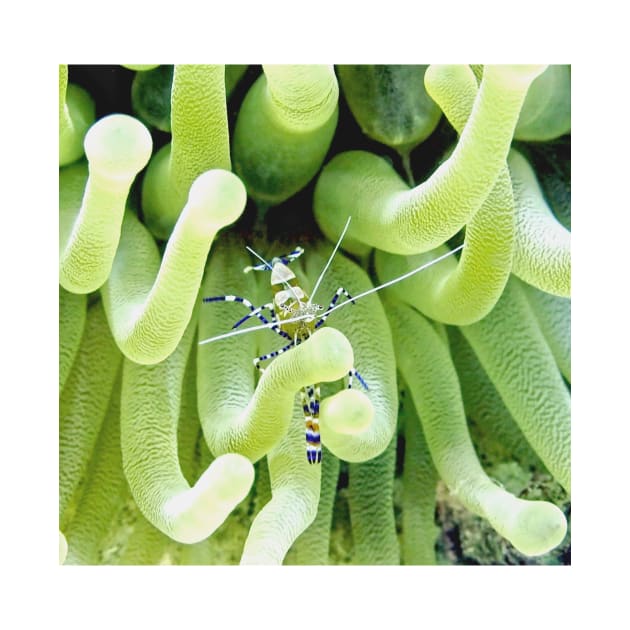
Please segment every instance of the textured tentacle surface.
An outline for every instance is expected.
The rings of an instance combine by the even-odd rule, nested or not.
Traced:
[[[59,166],[65,166],[81,158],[84,152],[83,141],[86,132],[95,119],[95,106],[93,100],[87,92],[78,86],[68,83],[68,65],[59,65]]]
[[[315,518],[320,495],[321,467],[309,465],[304,454],[304,441],[303,416],[300,404],[296,402],[292,408],[292,419],[288,431],[267,456],[270,477],[272,497],[254,519],[244,548],[241,560],[241,565],[260,564],[281,565],[290,547]]]
[[[545,292],[564,297],[570,296],[571,271],[570,240],[570,232],[558,222],[545,200],[533,170],[523,155],[512,148],[508,160],[513,184],[516,207],[516,236],[513,266],[513,273],[526,282]]]
[[[393,483],[396,460],[396,440],[392,439],[386,449],[378,456],[365,462],[350,464],[348,497],[354,544],[353,563],[361,565],[396,565],[400,563],[400,551],[396,531],[393,504]]]
[[[486,518],[497,531],[511,542],[518,550],[527,555],[542,555],[561,543],[566,533],[566,520],[561,510],[553,504],[542,501],[526,501],[515,497],[492,482],[483,470],[477,458],[468,430],[456,372],[446,346],[436,333],[428,321],[410,307],[393,302],[388,310],[392,326],[399,367],[410,389],[436,469],[452,493],[456,495],[469,510]]]
[[[340,460],[324,447],[321,466],[321,473],[320,496],[316,516],[313,522],[297,539],[285,559],[285,564],[310,565],[329,565],[329,558],[330,538],[334,504],[340,469]]]
[[[504,294],[491,314],[476,324],[460,327],[526,438],[554,477],[566,490],[570,493],[570,452],[571,446],[570,395],[523,292],[515,283],[509,283]]]
[[[190,487],[183,475],[179,463],[177,444],[177,425],[179,417],[184,371],[195,333],[196,315],[191,322],[174,353],[161,363],[151,366],[144,366],[126,360],[124,365],[121,410],[121,440],[124,471],[134,498],[145,517],[157,528],[175,540],[188,543],[198,542],[211,534],[225,519],[232,510],[248,493],[253,481],[253,468],[247,459],[237,454],[227,454],[213,461],[194,486]]]
[[[345,390],[323,401],[320,408],[320,418],[322,441],[336,456],[345,461],[360,462],[372,458],[385,450],[395,432],[397,412],[397,397],[395,365],[391,335],[385,313],[377,295],[371,295],[332,314],[327,321],[329,325],[337,327],[347,336],[352,345],[355,360],[354,367],[361,373],[368,385],[369,391]],[[339,287],[343,286],[352,294],[357,295],[373,287],[364,270],[344,256],[338,253],[332,263],[315,297],[315,302],[326,303]],[[321,247],[313,250],[307,262],[307,275],[313,283],[326,263],[331,251],[330,247]],[[373,419],[369,426],[367,421],[373,413]]]
[[[439,531],[435,523],[437,474],[409,391],[405,390],[401,402],[401,419],[405,437],[402,507],[402,559],[405,565],[436,565],[435,545]]]
[[[265,65],[263,74],[250,89],[239,111],[235,130],[233,147],[235,171],[242,177],[249,194],[261,204],[274,205],[286,200],[307,184],[320,168],[330,145],[337,123],[338,84],[332,66]]]
[[[75,294],[65,291],[60,285],[59,290],[59,390],[61,393],[71,368],[80,344],[86,320],[87,304],[87,299],[85,295]]]
[[[394,286],[393,290],[400,299],[407,301],[425,314],[438,321],[462,325],[479,320],[493,308],[500,296],[508,279],[512,265],[514,238],[514,203],[509,172],[505,164],[499,174],[494,186],[481,206],[466,226],[465,245],[458,264],[452,259],[448,259],[422,273]],[[461,133],[472,111],[477,93],[477,83],[473,73],[468,66],[444,66],[433,72],[429,91],[456,130]],[[380,279],[384,281],[416,268],[448,250],[443,246],[435,251],[405,258],[377,251],[375,262]]]
[[[153,364],[166,358],[176,347],[188,323],[197,298],[207,255],[217,232],[237,219],[244,209],[246,197],[242,184],[238,178],[227,171],[213,170],[200,175],[191,188],[188,201],[169,240],[161,262],[156,245],[149,233],[131,212],[124,219],[121,239],[110,277],[101,290],[109,322],[118,345],[128,358],[138,363]]]
[[[545,338],[560,370],[569,383],[571,382],[571,302],[570,298],[565,298],[541,291],[525,283],[520,283]]]
[[[231,167],[225,86],[225,70],[223,65],[183,65],[175,65],[171,94],[171,122],[172,140],[152,157],[143,183],[142,200],[147,225],[156,238],[167,239],[174,227],[187,201],[192,183],[203,173],[212,169],[221,169],[229,171]]]
[[[521,106],[530,83],[545,68],[529,67],[486,66],[472,113],[450,158],[440,166],[428,180],[410,190],[385,160],[367,152],[353,151],[339,154],[325,167],[317,183],[314,199],[314,212],[320,226],[326,235],[332,238],[340,232],[348,213],[354,218],[348,232],[348,248],[356,240],[392,253],[413,254],[433,249],[455,234],[476,212],[488,195],[504,165]],[[439,74],[440,67],[430,66],[425,75],[425,83],[429,86],[435,73]]]
[[[59,508],[60,528],[63,533],[66,525],[72,520],[98,436],[109,406],[113,386],[120,367],[122,357],[109,331],[102,304],[99,302],[89,308],[83,336],[73,365],[60,398],[59,411],[59,460],[64,464],[59,467]]]
[[[68,290],[77,293],[87,293],[97,289],[107,280],[119,241],[121,225],[130,187],[138,172],[146,165],[152,150],[151,136],[145,126],[133,117],[121,114],[114,114],[101,119],[90,128],[85,137],[85,149],[88,162],[88,174],[80,167],[63,170],[60,174],[59,202],[60,206],[60,246],[59,275],[61,285]],[[81,195],[76,194],[83,188]]]

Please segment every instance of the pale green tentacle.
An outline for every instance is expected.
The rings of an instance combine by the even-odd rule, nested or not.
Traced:
[[[435,523],[436,489],[438,477],[408,388],[402,398],[401,418],[405,436],[402,502],[402,560],[405,565],[436,565],[435,546],[439,531]]]
[[[97,289],[107,280],[119,241],[121,224],[130,188],[137,174],[147,163],[151,154],[152,144],[151,136],[145,126],[133,117],[121,114],[114,114],[101,119],[91,127],[85,137],[85,149],[88,162],[89,175],[81,164],[60,171],[59,194],[60,218],[59,253],[59,276],[61,285],[70,292],[87,293]]]
[[[297,539],[285,559],[285,564],[310,565],[329,565],[329,558],[330,538],[334,505],[340,469],[340,460],[323,446],[322,452],[320,497],[317,509],[317,514],[313,522]]]
[[[348,498],[354,545],[353,556],[353,564],[364,565],[400,565],[400,551],[396,531],[393,503],[393,487],[396,458],[396,440],[392,439],[386,449],[379,456],[359,464],[349,464],[349,477]]]
[[[371,295],[330,315],[326,323],[339,328],[347,337],[352,345],[355,361],[354,365],[367,383],[369,389],[365,393],[355,378],[352,390],[344,390],[335,395],[323,400],[320,409],[320,424],[322,443],[340,459],[352,462],[361,462],[372,458],[384,451],[394,435],[398,408],[395,363],[390,330],[384,310],[377,295]],[[313,300],[327,307],[336,290],[342,285],[352,296],[374,288],[365,271],[341,254],[337,253]],[[331,245],[322,245],[312,250],[306,261],[307,276],[313,284],[326,264],[331,251]],[[366,425],[373,413],[372,423]]]
[[[321,467],[307,462],[304,450],[304,421],[301,405],[296,401],[292,408],[293,416],[288,431],[279,442],[267,455],[271,484],[272,498],[255,518],[246,541],[240,565],[261,564],[280,565],[290,547],[300,535],[315,519],[320,493]]]
[[[125,359],[121,403],[121,441],[124,471],[134,498],[145,517],[158,529],[176,541],[188,543],[198,542],[208,536],[221,524],[236,505],[247,495],[253,481],[253,468],[247,459],[232,452],[214,460],[194,486],[190,487],[181,472],[177,449],[177,425],[179,417],[183,377],[197,322],[195,314],[176,349],[168,359],[156,365],[142,366]]]
[[[68,547],[66,539],[64,535],[59,531],[59,564],[64,564],[67,556]]]
[[[458,264],[450,258],[396,285],[392,289],[398,298],[408,302],[433,319],[444,323],[464,325],[481,319],[493,308],[503,291],[512,267],[515,222],[512,189],[508,168],[504,165],[489,195],[466,226],[465,246]],[[449,120],[458,132],[462,131],[473,108],[477,92],[477,83],[474,75],[468,66],[447,66],[433,72],[429,93],[441,106]],[[376,252],[375,264],[380,280],[386,281],[418,267],[449,250],[445,245],[430,252],[405,258],[379,251]]]
[[[121,375],[120,370],[111,395],[108,410],[102,425],[90,464],[90,468],[82,495],[77,507],[76,515],[67,528],[68,553],[66,564],[96,565],[102,563],[103,542],[112,526],[120,505],[128,495],[127,483],[123,473],[120,443],[120,407]]]
[[[80,344],[86,320],[87,306],[87,299],[85,295],[74,294],[66,291],[60,286],[59,291],[59,392],[61,392],[71,368]]]
[[[456,372],[447,349],[428,321],[416,311],[400,302],[390,302],[388,312],[392,326],[399,368],[410,389],[436,469],[450,490],[471,511],[487,519],[497,532],[509,540],[518,550],[527,555],[538,555],[548,552],[561,542],[566,532],[566,520],[561,510],[551,503],[518,499],[492,482],[484,472],[477,458],[469,435]]]
[[[352,366],[353,354],[349,341],[340,333],[332,329],[324,329],[315,333],[309,341],[275,358],[265,370],[254,392],[254,370],[252,362],[257,353],[256,334],[246,334],[201,346],[199,350],[197,374],[198,406],[203,429],[210,451],[216,455],[227,452],[238,452],[256,461],[265,455],[287,431],[291,417],[295,395],[305,385],[341,379]],[[257,293],[254,276],[242,272],[249,260],[235,243],[219,244],[211,257],[202,289],[202,296],[235,295],[252,298]],[[200,341],[228,331],[234,322],[247,313],[242,305],[210,303],[201,306],[199,331]],[[287,341],[270,332],[262,331],[264,352],[286,345]],[[351,401],[342,411],[354,410]],[[269,280],[265,275],[261,282]]]
[[[479,361],[472,348],[458,329],[451,326],[448,331],[451,355],[459,377],[462,397],[474,442],[481,456],[485,455],[494,462],[516,460],[524,469],[546,470],[540,459],[529,444]]]
[[[339,154],[324,168],[315,188],[314,211],[320,227],[331,240],[340,233],[348,214],[353,217],[345,244],[347,249],[361,253],[365,248],[355,247],[357,241],[392,253],[413,254],[433,249],[455,234],[475,213],[489,194],[505,162],[520,109],[530,83],[545,68],[538,66],[486,66],[473,111],[452,154],[427,181],[410,190],[385,160],[367,152],[353,151]],[[425,75],[425,83],[429,88],[435,74],[441,73],[440,67],[430,66]]]
[[[516,238],[512,272],[526,282],[543,291],[564,297],[570,297],[571,271],[571,233],[558,222],[545,200],[532,167],[520,153],[512,148],[508,158],[516,205]]]
[[[555,360],[544,338],[523,292],[515,283],[509,282],[503,295],[491,313],[481,321],[461,329],[524,435],[555,479],[570,493],[570,454],[571,440],[570,395],[557,367]]]
[[[200,175],[191,188],[188,201],[169,240],[161,262],[156,244],[149,233],[132,213],[128,212],[124,220],[120,243],[109,279],[101,290],[106,311],[116,341],[126,357],[138,363],[149,364],[160,362],[172,352],[180,340],[196,302],[208,251],[218,231],[238,218],[245,206],[246,193],[239,179],[227,171],[213,170]]]
[[[250,196],[260,203],[274,205],[284,201],[304,187],[320,168],[331,143],[337,123],[338,84],[332,66],[264,65],[264,72],[250,89],[240,108],[234,133],[233,151],[235,171],[243,178]]]
[[[191,186],[198,176],[211,169],[231,170],[225,86],[225,71],[223,65],[184,65],[175,65],[171,94],[171,122],[172,140],[155,154],[150,163],[143,183],[142,204],[147,225],[156,238],[167,239],[174,227],[186,202]]]
[[[514,135],[516,139],[541,142],[552,140],[571,131],[571,71],[569,65],[550,65],[545,71],[533,81],[526,96]]]
[[[84,154],[83,140],[86,132],[95,119],[95,105],[90,95],[84,90],[78,86],[68,83],[68,65],[59,65],[59,166],[65,166],[79,159]]]
[[[171,564],[168,560],[173,548],[173,541],[167,536],[153,526],[141,513],[137,506],[133,505],[131,509],[132,515],[132,528],[125,538],[124,546],[116,559],[115,564],[124,566],[131,565],[153,566],[163,564]]]
[[[552,353],[561,372],[568,382],[571,382],[571,299],[560,297],[539,290],[521,281],[520,286],[524,291],[529,303]]]
[[[86,324],[80,346],[60,398],[59,407],[59,508],[60,528],[63,533],[74,515],[76,505],[101,427],[109,406],[111,393],[120,365],[122,357],[110,333],[102,304],[98,303],[88,309]]]

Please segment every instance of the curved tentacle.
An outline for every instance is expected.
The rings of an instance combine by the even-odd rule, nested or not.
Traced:
[[[354,367],[362,374],[369,388],[366,393],[355,389],[342,391],[323,400],[320,407],[320,425],[323,444],[340,459],[351,462],[361,462],[372,458],[384,451],[395,433],[398,408],[395,360],[388,321],[378,296],[374,294],[332,314],[327,323],[340,329],[350,341],[355,359]],[[328,300],[341,285],[355,295],[372,288],[372,284],[364,270],[338,252],[320,285],[315,300],[328,304]],[[330,245],[323,245],[313,249],[306,262],[307,275],[312,283],[317,278],[329,257],[331,250]]]
[[[310,65],[264,65],[263,73],[249,90],[240,108],[234,133],[233,149],[235,170],[242,178],[250,195],[257,201],[266,205],[275,205],[289,198],[308,183],[320,168],[331,143],[336,128],[338,113],[338,84],[332,66]]]
[[[241,455],[230,453],[214,460],[192,488],[181,473],[177,447],[177,425],[179,417],[183,377],[197,322],[195,313],[176,349],[167,359],[156,365],[146,366],[125,359],[121,400],[121,443],[124,472],[135,500],[143,514],[154,526],[174,540],[187,543],[197,542],[209,536],[225,519],[232,510],[248,493],[253,481],[254,472],[251,463]]]
[[[508,169],[505,163],[490,193],[466,226],[464,249],[457,265],[453,259],[446,260],[396,285],[392,289],[399,299],[406,301],[434,320],[451,324],[465,325],[480,320],[495,306],[507,283],[512,265],[515,227],[512,187]],[[473,108],[477,92],[477,82],[471,69],[466,66],[446,66],[433,73],[429,91],[456,130],[461,133]],[[400,275],[448,251],[444,245],[434,251],[405,258],[379,251],[376,252],[375,265],[380,278],[384,280]]]
[[[293,412],[292,420],[287,432],[267,455],[271,485],[272,497],[254,519],[244,547],[240,565],[263,564],[280,565],[290,547],[308,526],[314,521],[320,496],[321,467],[309,465],[304,455],[304,441],[303,416],[300,404],[296,401],[292,408]]]
[[[567,525],[563,512],[552,503],[518,499],[492,482],[483,470],[477,458],[469,435],[456,372],[446,346],[426,319],[416,311],[400,302],[390,302],[388,312],[392,326],[399,368],[410,389],[436,469],[452,493],[456,495],[469,510],[487,519],[497,532],[509,540],[518,550],[527,555],[537,555],[545,553],[559,544],[565,536]]]
[[[80,345],[87,314],[87,297],[83,294],[75,294],[65,291],[60,285],[59,290],[59,392],[62,391]]]
[[[88,162],[88,169],[81,163],[62,170],[59,177],[60,236],[59,245],[59,281],[64,288],[74,293],[87,293],[98,289],[106,280],[110,272],[119,241],[122,220],[130,188],[136,176],[149,160],[152,147],[152,139],[146,127],[135,118],[122,114],[113,114],[101,119],[91,126],[85,137],[85,149]]]
[[[314,213],[321,228],[328,237],[340,233],[348,213],[353,217],[345,244],[346,250],[355,251],[356,241],[396,254],[417,254],[434,248],[455,234],[475,213],[489,194],[505,162],[521,106],[530,83],[545,68],[538,66],[486,66],[473,111],[450,158],[439,167],[428,180],[410,190],[385,160],[367,152],[353,151],[339,154],[325,167],[317,182],[314,197]],[[425,75],[425,82],[429,88],[434,75],[440,73],[440,67],[430,66]]]
[[[171,93],[171,123],[172,139],[154,155],[150,162],[143,182],[142,195],[142,205],[147,226],[157,238],[166,240],[171,233],[185,205],[193,182],[203,173],[212,169],[221,169],[229,171],[231,167],[225,86],[225,70],[223,65],[183,65],[175,65]]]
[[[226,171],[214,170],[199,175],[191,188],[188,201],[169,240],[161,262],[156,244],[150,234],[132,213],[128,212],[125,217],[119,246],[109,279],[100,290],[112,331],[117,343],[126,357],[138,363],[151,364],[164,360],[176,347],[190,319],[198,294],[207,255],[218,231],[238,218],[245,207],[246,195],[243,185],[235,175]]]
[[[571,233],[557,220],[544,198],[534,172],[527,160],[517,151],[512,149],[508,157],[508,163],[512,179],[516,209],[516,238],[512,272],[526,282],[545,292],[564,297],[570,297],[571,269],[571,258],[570,249]]]

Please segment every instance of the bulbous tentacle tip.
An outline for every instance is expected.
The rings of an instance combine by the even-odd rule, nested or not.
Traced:
[[[354,362],[354,356],[352,347],[346,336],[338,330],[331,327],[327,327],[319,330],[310,338],[313,341],[317,340],[316,344],[309,344],[310,349],[317,355],[313,357],[313,363],[319,366],[323,374],[328,375],[320,380],[331,380],[342,378],[351,369]]]
[[[222,524],[232,511],[248,494],[252,486],[255,474],[253,466],[249,459],[237,453],[227,453],[214,460],[193,487],[172,497],[164,506],[164,515],[174,524],[169,534],[174,540],[187,544],[194,544],[207,538]]]
[[[212,169],[203,173],[196,178],[191,186],[188,197],[188,206],[198,210],[205,214],[211,209],[210,219],[215,227],[220,228],[234,223],[241,216],[247,201],[247,192],[243,183],[239,177],[229,171],[221,169]]]
[[[66,557],[67,557],[68,547],[66,539],[63,533],[59,531],[59,565],[64,564]]]
[[[347,435],[359,435],[370,427],[374,418],[374,408],[369,398],[362,392],[356,389],[345,389],[332,396],[322,400],[320,408],[320,421],[324,437],[327,429],[331,429],[337,433]]]
[[[567,522],[564,513],[554,504],[543,501],[528,501],[519,499],[520,509],[516,510],[514,516],[514,527],[509,538],[512,544],[522,553],[528,556],[538,556],[547,553],[559,545],[563,540],[567,532]]]
[[[91,169],[96,169],[100,174],[115,178],[126,178],[133,179],[137,174],[148,163],[153,147],[151,135],[146,126],[137,119],[131,116],[123,114],[112,114],[101,119],[91,126],[84,139],[84,148]]]

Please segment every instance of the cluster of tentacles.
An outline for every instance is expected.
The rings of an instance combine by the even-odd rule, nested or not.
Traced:
[[[60,67],[59,278],[60,339],[59,508],[61,561],[70,564],[401,564],[467,561],[527,562],[566,546],[570,485],[570,224],[568,161],[563,152],[570,139],[570,69],[562,66],[245,66],[179,65],[91,69],[92,77],[117,75],[128,89],[117,109],[101,111],[100,97],[67,78],[81,77],[81,67]],[[317,293],[323,305],[341,285],[355,296],[410,271],[463,243],[462,252],[336,312],[307,342],[277,357],[260,376],[251,359],[278,347],[278,337],[264,329],[200,345],[203,340],[224,334],[246,313],[237,303],[202,304],[203,296],[240,295],[261,306],[270,300],[269,274],[243,274],[252,261],[245,245],[270,258],[302,244],[306,254],[292,266],[305,288],[314,285],[349,217],[349,230]],[[322,382],[320,417],[323,464],[306,463],[300,389]],[[468,521],[448,530],[459,509],[495,531],[504,553],[494,560],[466,549]],[[369,384],[369,391],[343,389],[343,377],[354,364]],[[452,557],[453,536],[461,550]]]

